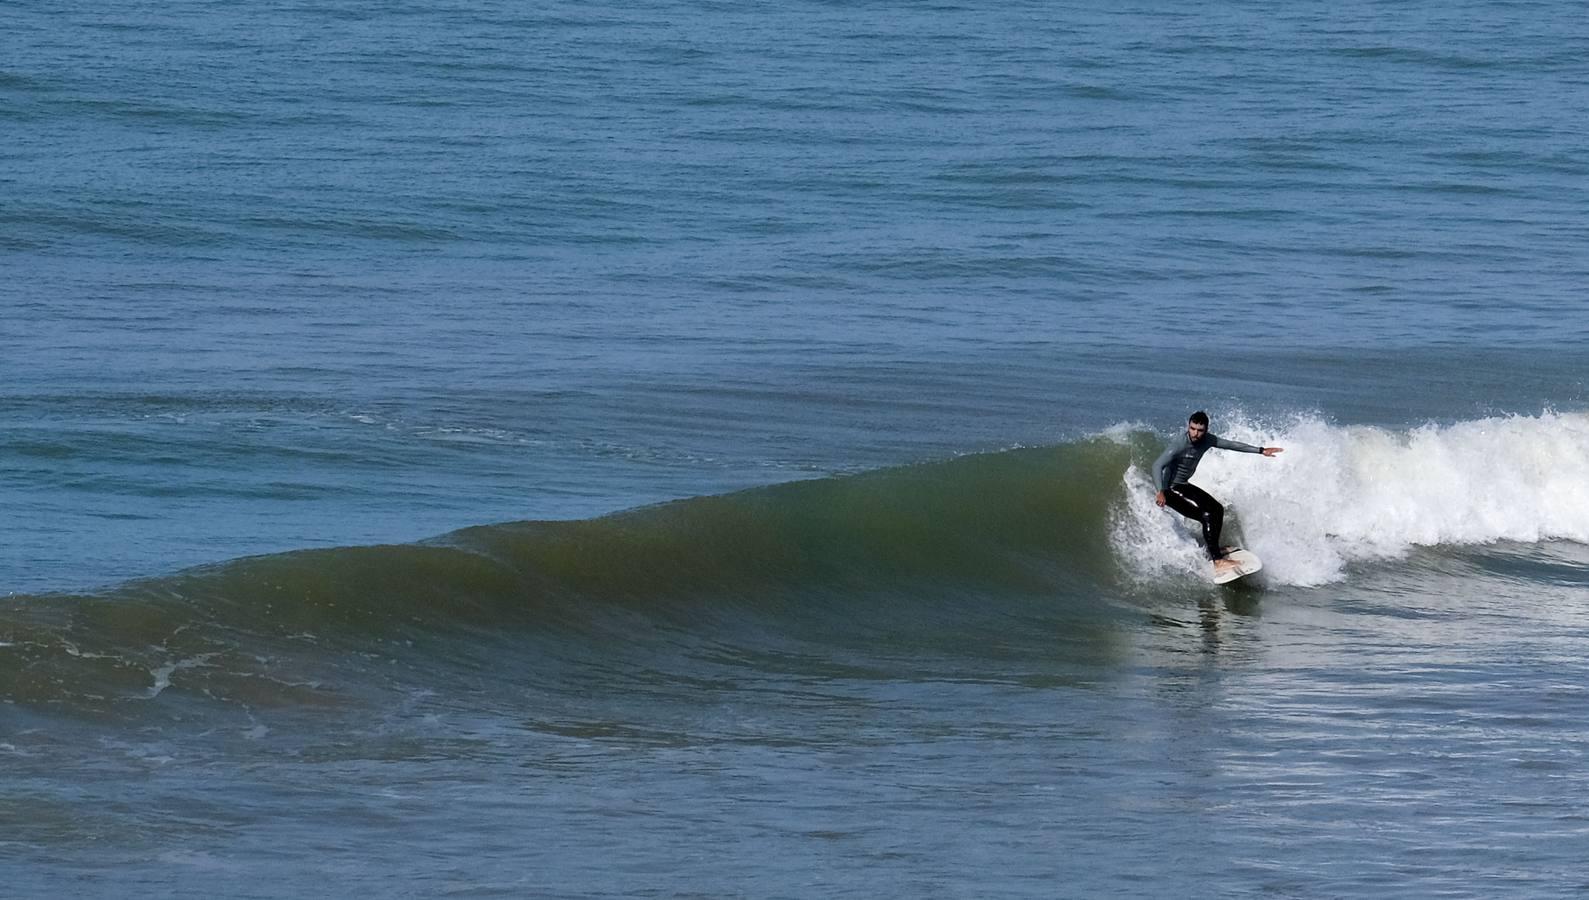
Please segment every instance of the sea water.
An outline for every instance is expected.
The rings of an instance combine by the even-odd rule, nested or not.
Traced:
[[[1589,390],[1589,254],[1589,23],[1571,3],[1124,4],[813,2],[247,4],[131,2],[100,8],[27,0],[6,8],[0,53],[0,871],[15,896],[1486,897],[1579,896],[1589,888]],[[1199,407],[1218,433],[1285,452],[1208,455],[1196,478],[1231,509],[1229,533],[1265,558],[1263,574],[1216,589],[1186,524],[1152,504],[1151,461]]]

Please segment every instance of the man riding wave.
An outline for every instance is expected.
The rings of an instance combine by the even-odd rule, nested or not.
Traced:
[[[1162,453],[1152,467],[1158,488],[1155,501],[1159,507],[1168,506],[1181,515],[1200,522],[1206,550],[1217,571],[1235,565],[1224,558],[1231,548],[1220,547],[1219,540],[1225,508],[1206,492],[1189,482],[1203,455],[1210,449],[1215,448],[1273,456],[1284,451],[1279,447],[1259,447],[1222,438],[1208,432],[1209,419],[1205,411],[1196,411],[1189,417],[1185,433]]]

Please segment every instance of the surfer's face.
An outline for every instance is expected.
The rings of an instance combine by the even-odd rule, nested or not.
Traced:
[[[1201,440],[1207,431],[1207,426],[1202,424],[1192,423],[1189,422],[1187,426],[1187,433],[1189,438],[1194,442]]]

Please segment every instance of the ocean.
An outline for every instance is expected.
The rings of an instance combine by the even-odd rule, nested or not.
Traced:
[[[7,6],[0,41],[0,879],[18,897],[1579,897],[1589,890],[1589,159],[1589,19],[1564,2],[1095,4],[865,0],[334,4],[20,0]],[[1216,588],[1188,523],[1154,506],[1150,464],[1198,408],[1224,437],[1285,448],[1277,457],[1211,452],[1196,480],[1230,508],[1227,535],[1264,557],[1262,573]]]

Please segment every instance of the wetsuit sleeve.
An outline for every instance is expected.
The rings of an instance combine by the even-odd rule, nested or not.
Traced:
[[[1168,490],[1171,480],[1173,473],[1173,465],[1176,454],[1179,448],[1178,444],[1171,444],[1158,458],[1153,466],[1153,470],[1156,482],[1160,491]]]
[[[1211,436],[1213,445],[1217,448],[1241,452],[1256,453],[1261,453],[1263,448],[1236,441],[1226,439],[1216,436]]]

